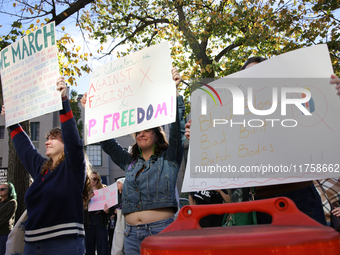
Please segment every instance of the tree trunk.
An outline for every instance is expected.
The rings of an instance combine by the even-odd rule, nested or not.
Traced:
[[[8,154],[9,152],[8,159],[8,163],[7,180],[13,184],[16,190],[17,196],[17,200],[18,206],[16,214],[16,219],[17,221],[26,208],[24,201],[24,196],[29,186],[29,175],[28,173],[22,164],[15,150],[14,145],[10,137],[9,138],[8,147],[9,145]],[[26,133],[30,134],[29,126],[30,127],[29,121],[26,121],[21,124]],[[0,105],[2,108],[3,102],[2,87],[1,78],[0,80]]]
[[[18,205],[16,213],[16,220],[18,220],[23,212],[25,211],[26,207],[24,201],[24,197],[27,190],[29,186],[29,175],[20,160],[17,154],[13,143],[11,138],[9,138],[8,147],[9,145],[8,166],[8,171],[7,175],[8,179],[14,186],[16,190],[17,194],[17,199]],[[25,121],[20,124],[29,136],[29,129],[30,125],[29,121]]]

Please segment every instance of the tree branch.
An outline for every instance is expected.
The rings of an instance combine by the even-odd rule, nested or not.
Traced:
[[[228,46],[221,51],[214,59],[216,62],[220,62],[218,61],[228,52],[242,45],[243,44],[242,40],[240,40],[236,43],[233,43]]]
[[[202,66],[206,66],[208,64],[212,64],[212,60],[206,55],[207,40],[201,43],[200,45],[196,38],[193,34],[188,27],[184,12],[182,6],[176,2],[175,6],[178,14],[179,19],[179,23],[178,24],[180,29],[183,33],[183,34],[186,38],[197,60],[202,60]],[[209,72],[209,76],[211,75]]]
[[[107,53],[103,56],[98,59],[100,59],[104,57],[105,55],[109,55],[119,46],[123,44],[127,41],[132,38],[138,33],[144,30],[144,28],[149,27],[147,26],[159,24],[166,23],[170,24],[170,21],[167,19],[155,19],[152,21],[148,21],[144,19],[139,17],[135,17],[135,18],[140,20],[143,24],[139,26],[128,36],[123,40],[117,44]],[[130,15],[128,16],[132,16],[134,15]]]
[[[70,16],[77,12],[88,4],[93,2],[96,0],[78,0],[78,1],[72,4],[71,5],[71,6],[56,16],[52,18],[49,22],[51,22],[55,21],[55,25],[57,26],[58,25],[68,18]]]

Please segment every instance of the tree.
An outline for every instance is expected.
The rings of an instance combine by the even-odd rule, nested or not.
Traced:
[[[67,0],[61,1],[57,0],[52,2],[43,0],[36,3],[33,1],[21,0],[13,3],[13,6],[21,10],[17,13],[11,14],[19,18],[12,23],[12,28],[8,34],[0,36],[0,50],[6,47],[10,44],[34,30],[37,24],[43,25],[40,19],[45,17],[45,22],[50,22],[55,21],[57,26],[62,22],[94,0],[81,0],[73,1]],[[16,189],[18,197],[18,208],[16,214],[16,219],[18,219],[25,209],[24,196],[29,185],[29,176],[22,164],[16,153],[12,140],[9,138],[8,180],[12,182]],[[89,72],[89,68],[86,64],[79,69],[77,66],[68,66],[68,63],[78,63],[79,59],[79,54],[75,53],[70,53],[64,45],[68,42],[73,42],[69,35],[65,34],[58,42],[59,50],[62,54],[62,58],[66,58],[66,64],[61,63],[61,68],[62,72],[71,75],[68,80],[69,84],[73,84],[75,75],[81,75],[81,70]],[[20,124],[28,135],[30,134],[30,124],[28,120]],[[0,82],[0,87],[1,93],[0,98],[1,106],[3,103],[2,90],[2,86]],[[64,8],[61,12],[57,13],[57,9]],[[83,56],[83,59],[87,60],[87,56]],[[22,28],[28,23],[29,24],[26,28]],[[0,3],[3,5],[4,1]],[[74,47],[74,49],[80,49],[75,47]]]
[[[325,34],[317,28],[329,28],[332,11],[339,6],[332,6],[333,1],[279,1],[245,0],[241,1],[213,0],[174,0],[132,1],[98,0],[81,18],[81,27],[90,33],[91,38],[97,39],[101,42],[111,42],[112,47],[104,51],[103,47],[99,50],[104,54],[111,54],[121,45],[128,45],[128,49],[123,52],[117,52],[118,57],[164,40],[172,41],[172,56],[175,64],[182,72],[182,78],[187,79],[202,77],[222,77],[237,71],[248,58],[255,55],[270,57],[308,45],[316,43],[318,38],[327,38]],[[338,44],[338,37],[334,36],[327,42],[331,50],[333,43]],[[330,5],[334,8],[330,12],[325,11]],[[333,52],[334,56],[338,57],[338,52]],[[319,8],[319,2],[323,3]],[[309,34],[303,33],[309,30]]]

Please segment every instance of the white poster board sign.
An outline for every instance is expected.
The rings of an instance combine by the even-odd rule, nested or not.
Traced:
[[[175,83],[172,79],[171,70],[172,66],[171,61],[169,43],[166,42],[150,47],[111,62],[104,65],[92,72],[87,96],[85,120],[85,144],[90,144],[132,133],[138,131],[170,123],[175,121],[176,111],[176,90]]]
[[[202,113],[202,101],[206,95],[204,90],[196,90],[191,97],[192,120],[190,145],[191,151],[190,161],[182,188],[182,192],[206,189],[214,189],[258,186],[294,182],[340,176],[338,157],[340,150],[339,145],[340,137],[337,130],[340,130],[340,120],[339,116],[340,106],[339,99],[333,86],[329,84],[330,76],[333,72],[326,44],[293,51],[273,58],[252,67],[209,84],[215,88],[221,99],[222,105],[217,105],[211,100],[206,102],[206,113]],[[303,88],[308,88],[311,94],[311,98],[306,106],[313,114],[307,118],[296,105],[287,105],[286,114],[282,115],[282,88]],[[233,84],[233,78],[246,78],[233,85],[239,88],[245,96],[244,103],[245,115],[240,115],[233,114],[233,94],[220,87],[221,82]],[[277,110],[269,116],[260,116],[252,113],[249,104],[251,97],[255,109],[268,109],[274,104],[273,87],[277,88],[279,101]],[[289,99],[300,99],[305,97],[304,93],[296,92],[288,95]],[[298,77],[309,78],[300,83],[295,83]],[[250,97],[248,86],[252,87],[254,94]],[[215,125],[218,118],[221,124]],[[254,78],[265,78],[258,81]],[[266,106],[268,99],[272,101]],[[217,107],[221,107],[218,111],[214,111]]]
[[[23,38],[6,47],[1,51],[0,62],[1,75],[4,103],[6,111],[5,120],[6,118],[6,127],[39,116],[62,109],[62,105],[60,93],[56,91],[56,79],[60,76],[59,69],[55,31],[55,23],[53,22],[28,34]]]
[[[104,205],[107,204],[108,208],[112,207],[118,203],[117,192],[117,183],[114,183],[111,185],[103,188],[99,190],[95,190],[94,192],[94,196],[91,200],[88,205],[88,211],[93,211],[102,210],[104,209]]]

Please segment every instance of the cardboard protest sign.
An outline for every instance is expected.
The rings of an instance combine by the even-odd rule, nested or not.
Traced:
[[[4,101],[6,112],[6,127],[47,113],[53,112],[62,108],[60,93],[56,91],[56,80],[59,75],[59,70],[54,22],[28,34],[28,35],[8,46],[1,51],[0,62],[1,77]]]
[[[7,168],[0,168],[0,183],[7,182]]]
[[[287,53],[265,61],[252,67],[208,84],[192,93],[191,100],[192,117],[190,148],[190,165],[187,170],[182,192],[199,189],[214,189],[257,186],[327,178],[333,176],[339,176],[340,166],[337,159],[340,151],[338,146],[340,122],[339,115],[340,103],[333,86],[329,84],[330,76],[333,72],[327,47],[326,45],[319,45]],[[216,104],[206,91],[214,91],[211,94],[215,97]],[[187,175],[190,167],[190,178]]]
[[[104,65],[92,72],[89,86],[87,96],[85,120],[85,144],[90,144],[142,130],[170,123],[175,121],[176,111],[176,90],[174,82],[171,75],[171,62],[169,44],[167,41],[150,47],[111,62]]]
[[[117,204],[118,203],[117,192],[117,183],[114,183],[111,185],[103,188],[99,190],[95,190],[94,192],[94,196],[89,203],[88,207],[88,211],[93,211],[102,210],[104,209],[104,205],[107,204],[109,208]]]

